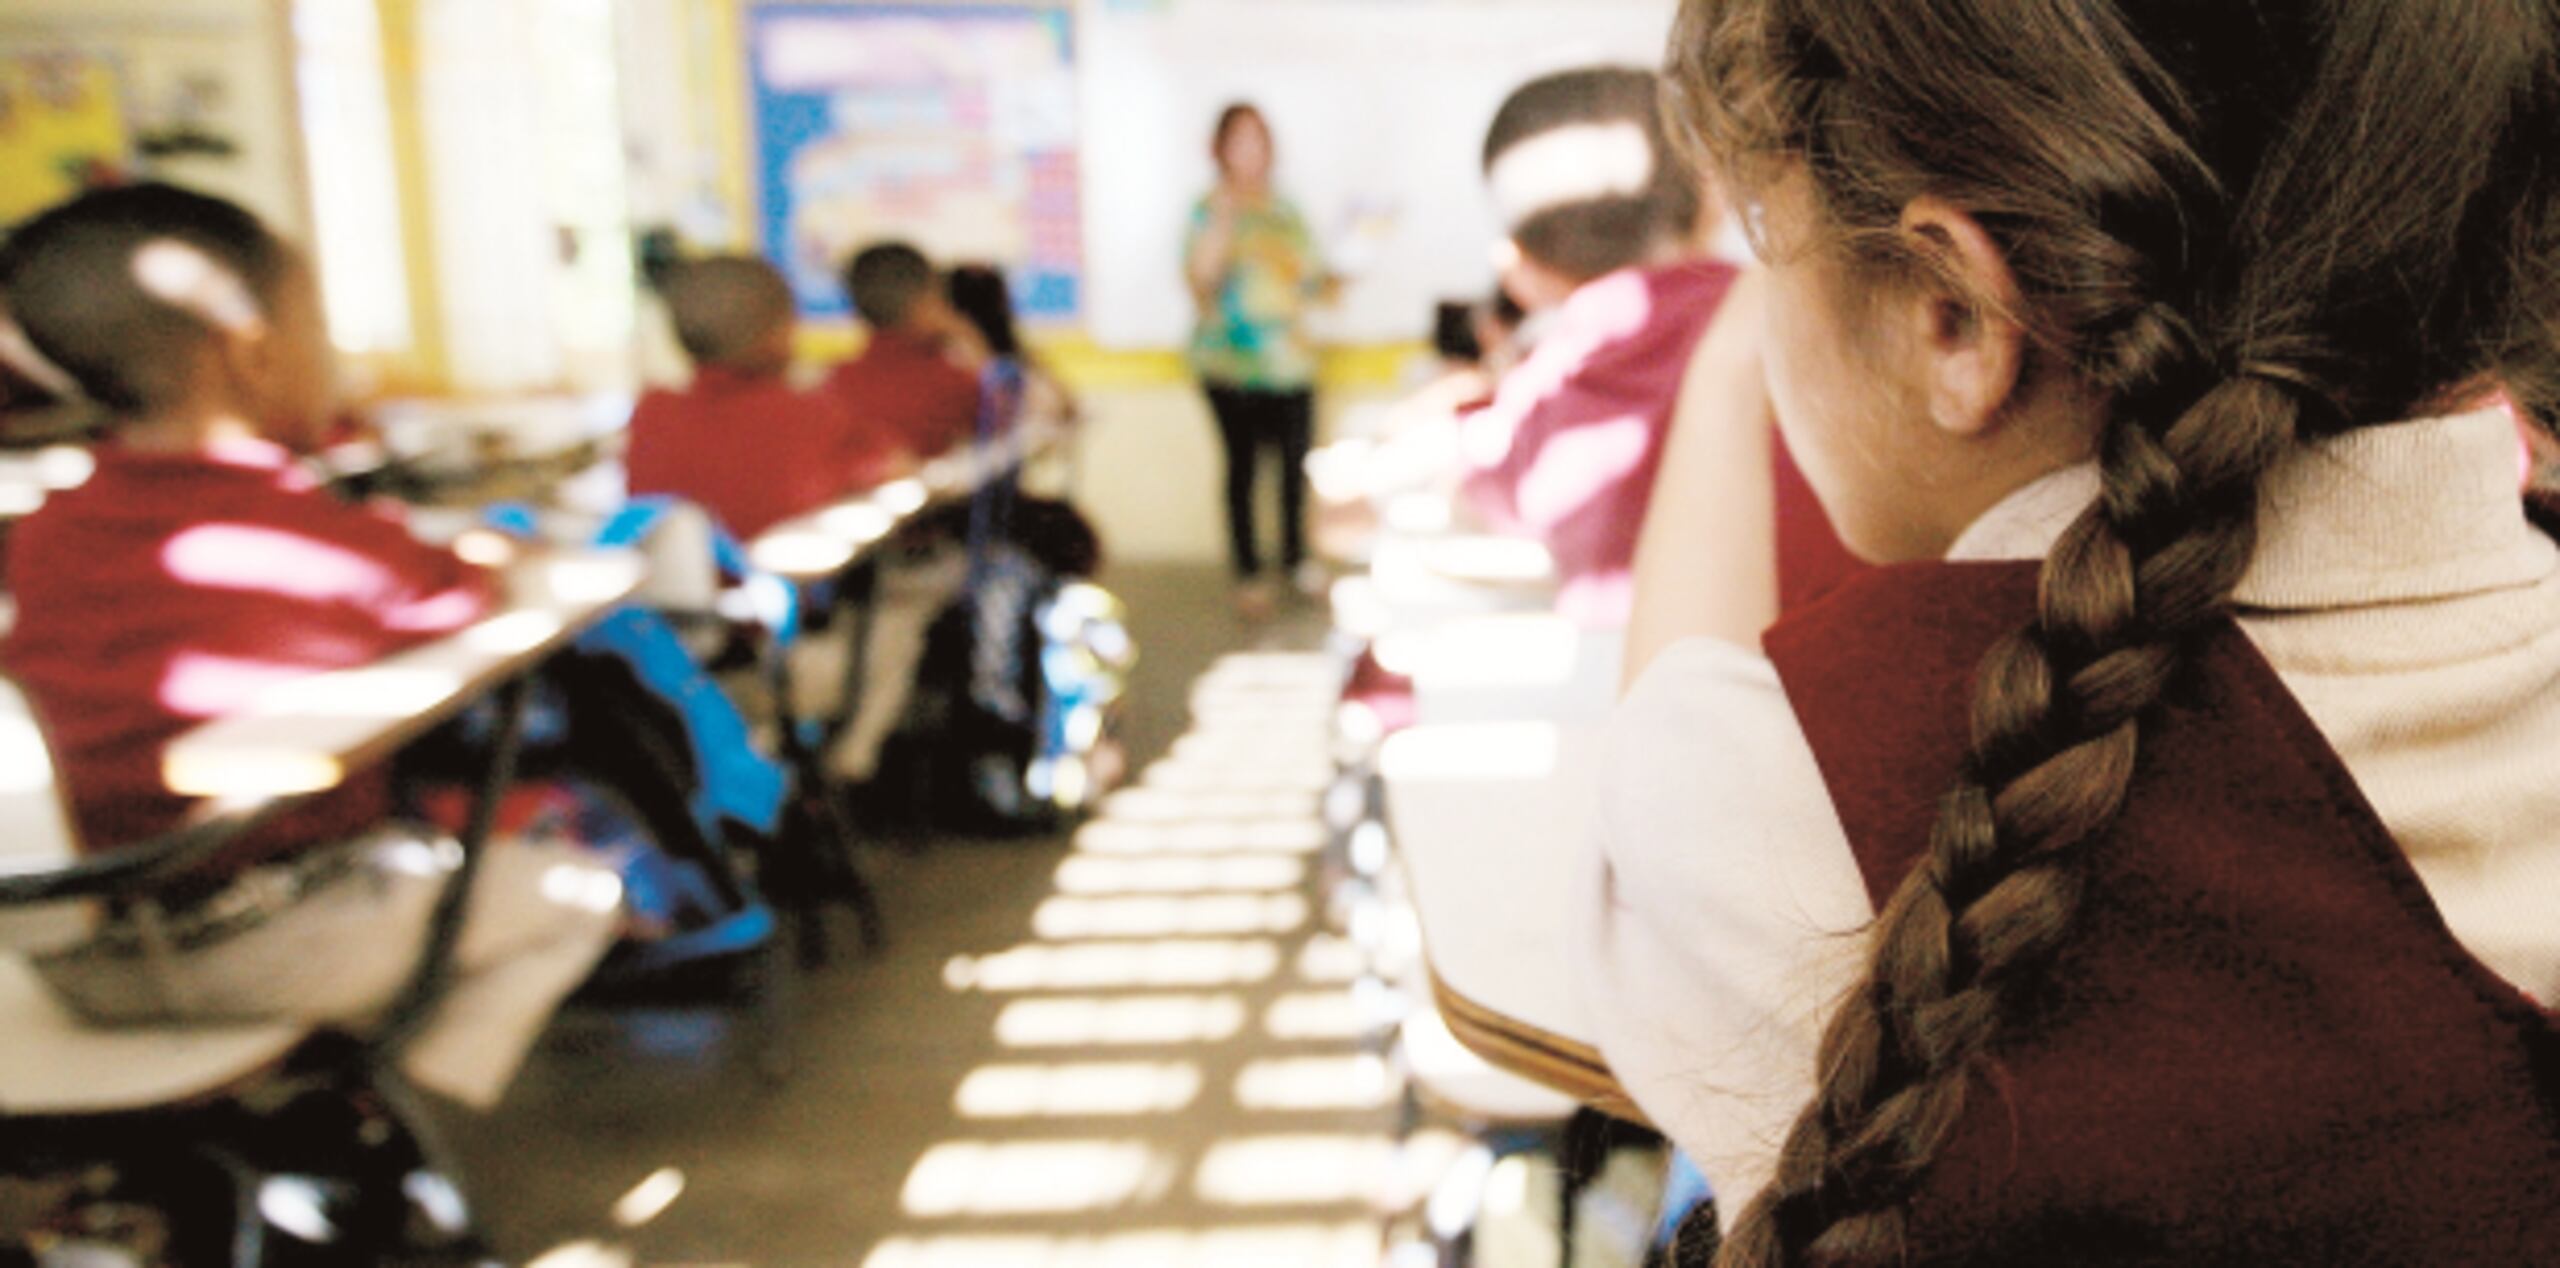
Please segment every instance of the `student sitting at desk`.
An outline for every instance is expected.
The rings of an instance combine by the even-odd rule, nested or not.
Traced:
[[[780,273],[758,257],[732,256],[675,264],[661,287],[679,343],[695,365],[693,382],[681,391],[653,390],[643,397],[632,416],[626,464],[631,495],[671,495],[702,507],[740,538],[753,538],[778,523],[817,508],[854,488],[878,482],[886,473],[875,447],[853,444],[844,408],[835,395],[800,391],[787,382],[797,312],[794,297]]]
[[[2,346],[77,389],[114,419],[87,484],[56,496],[19,528],[12,570],[21,616],[0,657],[25,688],[52,739],[86,848],[105,852],[175,830],[195,807],[162,784],[162,750],[183,733],[299,676],[360,665],[468,626],[492,607],[493,579],[445,551],[418,544],[395,522],[331,498],[294,464],[329,416],[328,355],[314,276],[304,261],[245,210],[205,196],[149,185],[88,195],[24,224],[0,250],[0,311],[15,319]],[[49,984],[83,1015],[105,1025],[290,1018],[359,1023],[386,1005],[410,974],[447,871],[423,836],[391,826],[392,788],[378,769],[266,822],[216,863],[212,878],[171,899],[162,935],[177,948],[170,960],[145,959],[145,932],[114,918],[89,943],[38,962]],[[404,1052],[419,1083],[475,1107],[494,1103],[557,1002],[585,977],[615,933],[614,881],[566,849],[508,843],[485,860],[451,991],[436,1019]]]
[[[2560,1264],[2560,799],[2560,561],[2550,503],[2519,495],[2514,426],[2490,401],[2501,387],[2546,420],[2560,391],[2559,12],[2537,5],[2015,3],[2011,0],[1687,0],[1670,55],[1688,122],[1756,214],[1766,270],[1767,383],[1796,456],[1847,543],[1883,567],[1768,632],[1708,628],[1654,657],[1616,720],[1579,961],[1598,1046],[1633,1098],[1715,1181],[1728,1243],[1701,1217],[1682,1263],[2030,1266]],[[1718,496],[1672,469],[1665,503]]]
[[[861,353],[832,371],[826,386],[848,412],[858,444],[886,465],[911,465],[972,442],[979,420],[981,371],[989,358],[979,334],[951,305],[936,269],[921,252],[904,243],[883,243],[861,251],[846,268],[845,281],[854,309],[868,328],[869,340]]]
[[[1559,610],[1587,626],[1622,627],[1631,609],[1633,557],[1688,359],[1739,273],[1703,252],[1716,223],[1696,177],[1664,141],[1656,76],[1643,70],[1598,68],[1559,73],[1524,85],[1501,106],[1485,140],[1484,165],[1492,199],[1509,235],[1498,249],[1505,291],[1548,322],[1532,353],[1503,376],[1490,404],[1463,419],[1466,500],[1495,524],[1545,541],[1560,573]]]

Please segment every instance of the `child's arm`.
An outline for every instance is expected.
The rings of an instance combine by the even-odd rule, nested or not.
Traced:
[[[1772,415],[1763,366],[1762,279],[1754,272],[1737,281],[1690,361],[1636,559],[1636,597],[1625,660],[1625,682],[1632,685],[1663,649],[1686,638],[1705,636],[1752,649],[1778,614]]]

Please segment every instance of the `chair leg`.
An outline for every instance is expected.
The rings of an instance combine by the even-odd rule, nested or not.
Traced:
[[[767,1089],[782,1086],[797,1070],[797,1057],[793,1043],[797,988],[795,950],[782,928],[747,963],[740,1006],[747,1041],[752,1045],[749,1056],[758,1082]]]
[[[813,787],[813,846],[825,877],[825,896],[847,902],[856,916],[863,946],[867,951],[878,952],[886,943],[886,928],[877,895],[859,858],[852,817],[835,791],[823,784]]]
[[[401,1178],[402,1196],[432,1232],[435,1239],[430,1246],[410,1248],[426,1252],[439,1262],[478,1264],[489,1260],[489,1242],[461,1186],[459,1164],[426,1109],[423,1099],[396,1074],[376,1076],[371,1091],[381,1099],[390,1128],[405,1138],[406,1149],[416,1161],[413,1170]]]
[[[852,624],[841,711],[836,717],[808,725],[789,710],[794,694],[787,657],[776,656],[770,674],[779,715],[783,757],[791,769],[796,791],[777,845],[792,874],[789,884],[767,884],[768,895],[790,905],[803,968],[820,968],[831,958],[823,910],[829,901],[843,901],[854,909],[864,949],[876,952],[886,944],[886,928],[877,895],[859,861],[853,822],[826,766],[826,756],[850,727],[859,704],[867,662],[876,565],[864,565],[846,577],[836,611]]]
[[[1607,1164],[1613,1135],[1611,1120],[1590,1109],[1577,1110],[1559,1135],[1557,1154],[1559,1170],[1559,1268],[1572,1267],[1581,1199]]]

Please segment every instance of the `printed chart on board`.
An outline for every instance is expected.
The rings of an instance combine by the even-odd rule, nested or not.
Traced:
[[[0,50],[0,227],[122,173],[130,162],[128,129],[117,71],[108,59],[79,51],[15,52]]]
[[[1058,8],[855,4],[775,4],[750,7],[748,41],[764,246],[791,280],[805,314],[835,319],[848,313],[837,275],[842,262],[868,242],[903,237],[944,263],[987,262],[1008,269],[1023,317],[1035,321],[1069,320],[1079,315],[1083,289],[1072,19]]]

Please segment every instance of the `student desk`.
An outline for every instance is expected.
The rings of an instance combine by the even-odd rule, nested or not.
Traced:
[[[1537,721],[1419,727],[1389,738],[1380,756],[1388,822],[1418,915],[1434,998],[1455,1037],[1493,1065],[1563,1091],[1618,1118],[1643,1121],[1594,1047],[1566,948],[1574,935],[1570,905],[1582,882],[1577,870],[1586,850],[1605,753],[1597,727]]]
[[[360,475],[370,462],[373,474],[410,499],[465,504],[515,499],[539,500],[618,450],[635,402],[627,394],[605,393],[586,396],[561,396],[463,402],[411,401],[386,403],[379,411],[379,440],[371,454],[352,449],[345,458]]]
[[[1380,540],[1368,575],[1338,581],[1331,594],[1337,625],[1357,637],[1373,639],[1394,630],[1413,629],[1460,619],[1505,613],[1546,611],[1552,608],[1556,584],[1552,560],[1542,545],[1525,539],[1485,535],[1395,533]]]
[[[632,594],[643,579],[639,559],[625,552],[583,551],[534,556],[507,568],[505,606],[470,628],[367,666],[299,679],[265,693],[255,706],[197,728],[172,744],[164,754],[163,777],[172,791],[225,803],[325,792],[354,771],[377,763],[455,714],[474,699],[519,677],[573,640]]]
[[[0,738],[9,784],[0,798],[0,971],[0,1019],[11,1039],[0,1047],[0,1113],[70,1114],[133,1111],[209,1094],[285,1056],[310,1029],[297,1022],[99,1030],[80,1023],[39,983],[23,952],[78,937],[88,922],[79,907],[111,895],[128,897],[186,873],[222,846],[231,830],[298,796],[327,791],[351,772],[377,762],[493,688],[521,682],[528,671],[618,604],[641,579],[630,555],[590,553],[525,560],[510,570],[507,608],[465,630],[364,667],[315,675],[269,691],[249,710],[196,728],[169,747],[163,772],[173,790],[211,799],[207,817],[163,839],[84,859],[76,855],[49,756],[22,697],[14,688],[0,689]],[[463,898],[494,819],[494,800],[511,778],[516,728],[510,718],[463,836],[464,860],[441,898],[417,975],[385,1013],[386,1025],[370,1046],[387,1051],[424,1019],[440,992],[464,913]]]
[[[862,675],[867,660],[869,600],[878,549],[899,531],[931,511],[964,502],[1046,450],[1061,437],[1058,427],[1027,424],[990,443],[959,448],[925,464],[916,475],[897,480],[773,527],[750,544],[750,555],[758,568],[802,585],[841,582],[840,601],[855,622],[839,715],[828,723],[828,744],[850,724],[858,707]],[[793,697],[785,681],[778,698],[786,703]]]
[[[985,487],[1040,455],[1057,442],[1061,433],[1055,427],[1026,425],[988,444],[962,447],[926,463],[916,474],[852,496],[821,509],[774,526],[750,544],[751,556],[760,569],[799,583],[825,582],[869,558],[880,544],[927,511],[967,500]]]
[[[1616,698],[1625,641],[1624,631],[1585,629],[1549,613],[1479,617],[1384,634],[1372,645],[1381,668],[1413,679],[1418,722],[1424,726],[1536,719],[1554,722],[1596,721],[1608,712]]]
[[[851,623],[841,686],[831,718],[798,718],[790,656],[778,654],[770,663],[782,753],[804,789],[823,790],[817,799],[843,848],[829,862],[856,905],[868,945],[879,945],[881,922],[870,888],[852,862],[849,820],[837,799],[825,793],[832,781],[824,757],[856,722],[869,661],[873,603],[881,548],[905,528],[935,510],[962,503],[1048,449],[1063,433],[1054,426],[1026,424],[991,442],[962,447],[924,464],[915,475],[891,482],[770,528],[748,546],[757,568],[804,586],[834,584],[836,606]],[[804,959],[814,962],[826,954],[817,921],[803,921]]]

